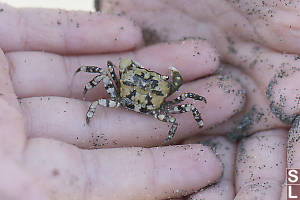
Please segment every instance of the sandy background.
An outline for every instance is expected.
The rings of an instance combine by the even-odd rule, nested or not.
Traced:
[[[72,10],[86,10],[91,11],[89,10],[94,10],[94,0],[24,0],[0,0],[0,2],[3,2],[16,7],[35,7],[54,8],[58,8]]]

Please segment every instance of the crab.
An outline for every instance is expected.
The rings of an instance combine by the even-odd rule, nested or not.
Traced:
[[[191,111],[199,127],[202,128],[204,124],[199,111],[191,104],[175,105],[189,98],[207,103],[205,97],[190,92],[184,93],[171,101],[166,101],[167,96],[168,97],[178,90],[183,83],[183,79],[178,70],[174,67],[169,68],[172,81],[169,81],[169,77],[146,69],[136,62],[130,59],[121,59],[119,66],[119,80],[117,77],[115,71],[116,66],[110,61],[107,62],[107,67],[111,77],[111,79],[105,70],[96,66],[82,66],[76,70],[75,74],[82,71],[91,73],[95,73],[99,74],[86,84],[84,88],[83,95],[84,100],[87,91],[97,86],[102,80],[106,90],[110,97],[110,99],[100,99],[92,102],[86,114],[86,119],[87,125],[94,114],[98,105],[112,108],[123,107],[130,110],[152,116],[161,121],[171,123],[171,127],[168,133],[168,137],[164,141],[164,143],[170,141],[174,136],[178,126],[176,119],[169,114],[177,114]]]

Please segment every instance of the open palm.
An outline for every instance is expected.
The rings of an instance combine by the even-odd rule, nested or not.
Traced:
[[[167,125],[150,117],[120,109],[99,108],[88,126],[85,121],[85,115],[90,102],[81,101],[84,84],[91,78],[89,74],[81,74],[73,78],[74,71],[81,65],[94,65],[105,66],[108,59],[117,64],[121,58],[132,58],[148,68],[163,74],[167,74],[169,65],[174,65],[180,70],[185,82],[180,92],[194,92],[206,97],[208,102],[205,106],[199,102],[192,102],[202,113],[205,128],[200,131],[190,112],[178,116],[179,127],[173,143],[213,127],[227,120],[242,109],[245,97],[242,87],[237,81],[221,75],[211,75],[219,66],[218,53],[203,39],[192,39],[179,42],[163,43],[142,48],[142,35],[139,27],[123,17],[97,13],[77,12],[69,12],[61,10],[33,9],[16,9],[1,3],[0,22],[3,28],[0,32],[0,46],[2,50],[0,58],[0,94],[0,109],[2,113],[0,123],[1,136],[0,155],[1,163],[0,178],[0,199],[141,199],[162,199],[186,196],[217,180],[221,175],[222,167],[219,161],[209,147],[199,144],[158,147],[166,137],[169,129]],[[104,87],[99,86],[88,93],[87,99],[90,100],[107,97]]]
[[[158,0],[146,2],[139,0],[127,0],[123,1],[111,0],[102,1],[102,11],[110,13],[118,13],[132,18],[143,28],[146,41],[150,44],[192,38],[206,39],[215,47],[220,55],[222,65],[218,72],[228,79],[238,81],[247,92],[247,100],[243,110],[229,120],[212,129],[205,131],[205,134],[226,135],[234,141],[245,136],[252,135],[252,136],[241,140],[237,148],[232,144],[232,156],[225,154],[224,160],[232,159],[228,164],[228,176],[223,176],[224,181],[229,181],[231,187],[227,188],[228,184],[220,184],[199,193],[189,198],[194,199],[208,198],[209,190],[215,198],[225,199],[223,191],[227,191],[227,199],[231,199],[236,195],[235,199],[274,199],[285,198],[285,188],[281,186],[284,182],[285,167],[299,167],[300,154],[298,134],[300,129],[299,124],[300,119],[296,118],[300,111],[300,90],[299,85],[300,67],[299,25],[298,21],[300,6],[298,1],[258,1],[246,0],[236,1],[214,0],[210,1],[200,0]],[[201,142],[208,140],[195,138],[194,142]],[[226,145],[222,138],[216,144]],[[293,124],[287,139],[287,130]],[[287,158],[286,157],[286,141],[288,141]],[[236,151],[238,156],[233,156]]]

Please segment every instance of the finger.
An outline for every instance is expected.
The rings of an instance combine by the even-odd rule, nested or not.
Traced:
[[[209,1],[203,0],[190,0],[183,4],[181,0],[166,0],[162,1],[158,0],[154,0],[146,4],[141,0],[125,0],[121,1],[115,0],[103,0],[101,6],[101,10],[106,13],[112,13],[124,15],[134,19],[139,26],[143,29],[143,35],[145,43],[148,44],[177,40],[192,37],[200,37],[206,39],[217,48],[219,53],[223,56],[228,53],[235,53],[236,49],[232,48],[233,41],[232,38],[239,38],[251,41],[257,41],[258,39],[254,27],[249,23],[248,19],[241,14],[238,9],[234,9],[230,2],[222,0],[213,0]]]
[[[144,148],[120,148],[97,150],[81,150],[74,146],[52,140],[44,139],[31,139],[25,154],[24,164],[30,173],[36,177],[40,187],[49,191],[49,197],[52,199],[112,199],[132,200],[137,199],[163,199],[173,197],[178,197],[189,194],[214,181],[221,175],[222,168],[214,154],[208,148],[201,145],[193,145],[175,146],[155,148],[150,149]]]
[[[293,122],[291,129],[290,129],[288,134],[287,149],[287,164],[286,168],[296,168],[294,169],[300,168],[300,147],[299,143],[300,123],[300,116],[298,115]],[[287,186],[285,183],[282,189],[281,198],[282,200],[286,199],[287,195]]]
[[[141,33],[138,27],[133,24],[133,22],[121,17],[98,13],[78,11],[67,11],[56,9],[26,8],[21,8],[17,9],[2,3],[0,5],[1,9],[0,16],[0,23],[4,28],[0,30],[0,45],[4,51],[31,50],[39,50],[65,54],[84,53],[92,53],[117,52],[135,48],[137,46],[141,45],[142,40]]]
[[[276,1],[273,3],[258,3],[254,0],[249,1],[231,1],[231,4],[245,16],[250,23],[255,27],[255,31],[258,36],[259,40],[274,49],[282,52],[299,53],[300,51],[299,45],[296,45],[300,42],[299,33],[299,29],[298,14],[300,10],[299,2],[295,1],[290,1],[289,3],[285,3],[281,1]]]
[[[0,114],[0,125],[1,129],[0,134],[0,153],[10,158],[15,159],[19,159],[24,147],[25,143],[25,136],[24,123],[20,108],[15,94],[12,85],[8,70],[8,64],[4,54],[0,48]]]
[[[291,68],[295,67],[296,69],[300,62],[297,55],[289,54],[284,54],[277,52],[271,50],[262,46],[255,44],[247,42],[241,42],[239,43],[232,44],[232,48],[236,48],[237,52],[236,54],[228,54],[226,57],[227,59],[232,65],[241,67],[243,71],[245,71],[249,76],[253,77],[260,87],[266,89],[268,84],[274,75],[278,72],[287,68]]]
[[[300,145],[299,141],[300,123],[300,116],[297,116],[293,123],[293,124],[290,130],[289,131],[288,138],[287,159],[287,168],[300,168]]]
[[[184,144],[195,143],[199,143],[210,147],[214,151],[221,162],[223,167],[223,171],[222,176],[218,179],[217,183],[205,188],[194,194],[189,197],[188,200],[212,199],[230,200],[234,199],[235,193],[233,176],[234,170],[235,156],[236,146],[234,143],[230,142],[225,138],[220,136],[208,137],[199,136],[194,138],[184,141]]]
[[[112,60],[117,66],[121,58],[130,58],[142,64],[147,68],[158,72],[167,75],[169,66],[175,66],[181,73],[185,81],[190,81],[203,76],[210,74],[216,70],[219,64],[218,56],[216,52],[206,41],[198,40],[192,40],[188,41],[168,44],[161,44],[145,48],[132,53],[102,55],[92,56],[61,56],[54,54],[35,52],[20,52],[8,53],[7,55],[11,64],[11,74],[16,93],[19,98],[38,96],[61,96],[81,98],[84,85],[94,76],[86,73],[82,73],[74,77],[74,72],[82,65],[96,65],[105,68],[108,60]],[[105,97],[106,92],[104,87],[99,86],[87,94],[88,99],[92,99]]]
[[[232,38],[238,38],[242,40],[254,41],[281,52],[300,53],[299,42],[299,30],[298,15],[300,7],[298,1],[291,1],[287,3],[283,1],[265,2],[259,3],[255,0],[233,1],[216,0],[208,1],[191,0],[183,4],[181,0],[166,0],[164,1],[154,0],[146,4],[141,0],[125,0],[121,1],[113,0],[103,0],[101,4],[101,10],[107,13],[118,13],[132,18],[143,28],[144,40],[148,43],[156,43],[160,41],[168,41],[178,39],[185,37],[202,37],[207,39],[212,43],[216,45],[219,52],[237,52],[230,46],[233,42]],[[174,18],[179,19],[174,22]]]
[[[22,99],[21,104],[26,120],[26,126],[29,137],[35,137],[39,136],[55,138],[59,140],[85,148],[129,146],[147,146],[160,145],[167,136],[169,129],[168,124],[157,120],[152,117],[131,111],[127,111],[121,108],[106,108],[98,105],[95,115],[90,121],[88,126],[85,121],[86,115],[89,103],[77,100],[59,97],[37,97]],[[173,141],[174,142],[188,136],[194,135],[229,118],[237,112],[243,107],[245,98],[242,88],[237,82],[217,76],[214,76],[184,84],[180,92],[178,92],[173,96],[186,92],[193,92],[204,96],[207,100],[207,104],[197,101],[186,100],[185,103],[193,103],[196,108],[202,113],[202,117],[204,121],[204,129],[200,129],[190,112],[174,115],[177,119],[179,125]]]
[[[240,70],[228,65],[226,65],[221,67],[220,73],[226,77],[230,77],[239,82],[246,91],[247,96],[247,100],[244,109],[236,115],[232,117],[229,121],[224,122],[221,124],[206,132],[206,133],[211,134],[222,134],[226,133],[229,138],[233,141],[250,135],[256,132],[265,130],[270,127],[275,128],[288,128],[288,125],[284,123],[279,119],[271,112],[269,107],[270,103],[266,98],[265,89],[262,89],[255,79],[255,77],[251,77]]]
[[[300,75],[300,67],[297,68],[293,67],[287,67],[274,75],[268,86],[268,97],[270,101],[270,106],[274,114],[282,121],[288,124],[292,123],[296,117],[296,116],[300,114],[300,83],[299,79]]]
[[[236,199],[279,199],[284,181],[286,162],[285,164],[286,156],[286,131],[278,129],[258,133],[242,140],[239,145],[236,163],[237,163],[236,175],[236,188],[237,194]]]
[[[223,1],[207,1],[191,0],[184,4],[180,1],[166,1],[154,0],[146,4],[141,0],[125,0],[121,1],[113,0],[103,0],[101,10],[105,13],[113,13],[127,16],[135,20],[143,30],[143,37],[146,44],[150,44],[169,41],[178,40],[184,38],[195,37],[195,38],[199,37],[211,40],[213,44],[220,39],[216,35],[218,34],[219,28],[212,25],[210,19],[214,22],[218,19],[217,15],[220,7],[222,11]],[[220,23],[224,23],[223,17]],[[189,7],[192,10],[185,10]],[[218,5],[215,9],[214,5]],[[196,15],[203,15],[199,17]],[[233,22],[233,18],[230,22]]]
[[[290,124],[295,116],[296,112],[298,114],[300,109],[299,104],[299,89],[296,76],[299,75],[299,65],[300,61],[297,55],[279,53],[250,43],[241,43],[233,45],[235,46],[233,47],[240,50],[235,54],[228,55],[228,61],[237,66],[241,66],[244,71],[256,82],[261,92],[265,93],[270,101],[270,108],[274,115],[280,119],[284,123]]]

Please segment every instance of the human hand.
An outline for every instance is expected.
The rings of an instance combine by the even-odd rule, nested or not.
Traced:
[[[213,76],[199,80],[194,79],[211,74],[218,67],[218,58],[213,48],[203,40],[193,40],[168,44],[161,44],[136,50],[142,44],[140,29],[124,18],[96,13],[76,12],[68,12],[60,10],[30,9],[17,9],[1,4],[0,23],[8,29],[1,29],[0,46],[6,54],[1,54],[1,82],[0,87],[2,118],[0,126],[2,131],[1,138],[1,177],[6,177],[0,180],[0,197],[6,199],[92,199],[96,198],[109,199],[162,199],[190,194],[217,180],[222,170],[219,162],[209,148],[200,144],[151,148],[141,148],[160,145],[168,130],[167,125],[145,116],[120,109],[108,109],[99,107],[88,127],[85,122],[85,114],[89,103],[80,100],[82,96],[82,87],[91,77],[87,74],[79,75],[73,79],[73,72],[81,65],[90,64],[104,66],[107,60],[118,61],[120,57],[129,57],[156,71],[166,74],[170,64],[175,65],[181,71],[186,83],[181,92],[188,91],[201,94],[208,99],[208,104],[202,107],[205,126],[209,127],[221,122],[230,117],[243,106],[243,97],[241,92],[228,92],[228,88],[237,91],[241,91],[240,85],[232,80],[224,80],[219,76]],[[189,112],[178,117],[180,125],[174,142],[198,132],[197,124],[192,120]],[[101,86],[88,94],[88,100],[105,97],[105,91]],[[225,96],[226,100],[220,105],[219,99]],[[205,66],[205,68],[199,68],[194,66]],[[196,102],[195,107],[201,107]]]
[[[241,139],[238,144],[231,142],[226,138],[222,136],[199,136],[185,141],[184,144],[198,143],[209,146],[215,151],[223,164],[223,174],[216,184],[213,185],[190,196],[187,200],[212,199],[228,200],[235,199],[239,200],[250,199],[280,199],[284,200],[286,196],[286,188],[282,186],[285,177],[286,159],[286,149],[287,131],[283,129],[276,129],[254,133],[254,134],[248,137]]]
[[[299,11],[299,3],[295,1],[261,1],[225,1],[221,0],[209,1],[183,1],[177,0],[173,1],[163,0],[152,1],[146,4],[139,0],[128,0],[122,1],[108,0],[102,2],[102,11],[107,12],[120,13],[133,19],[143,28],[149,43],[178,40],[183,38],[198,37],[206,39],[215,46],[223,62],[231,65],[222,66],[221,72],[226,77],[238,80],[247,91],[247,101],[243,111],[236,115],[230,120],[215,128],[205,132],[207,134],[226,134],[234,140],[256,133],[252,136],[241,141],[253,139],[269,130],[268,134],[275,135],[279,132],[285,133],[281,128],[287,129],[294,123],[288,138],[287,161],[286,166],[291,167],[299,166],[300,149],[298,144],[299,120],[294,120],[300,111],[299,90],[299,55],[300,51],[299,47],[298,26],[297,20]],[[260,165],[250,166],[247,160],[248,167],[256,167],[256,173],[247,172],[252,176],[259,173],[265,176],[257,176],[253,179],[247,179],[246,173],[241,176],[246,181],[236,188],[237,198],[245,199],[247,192],[251,193],[249,187],[253,182],[258,181],[257,187],[261,187],[268,176],[267,170],[262,169]],[[279,175],[275,180],[277,186],[284,183],[284,174],[281,167],[275,166]],[[272,187],[268,194],[276,194],[279,199],[278,187]],[[280,154],[275,155],[276,160],[285,159],[283,149]],[[269,170],[276,162],[268,161]],[[276,142],[276,136],[268,138]],[[258,190],[257,194],[263,194],[264,190]],[[238,152],[242,154],[243,148],[238,148]],[[262,140],[262,144],[267,145],[267,141]],[[273,144],[274,149],[279,148]],[[253,144],[259,145],[259,141]],[[280,140],[282,143],[282,135]]]

